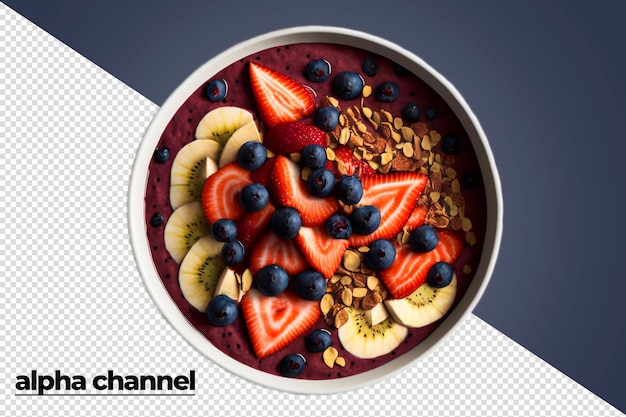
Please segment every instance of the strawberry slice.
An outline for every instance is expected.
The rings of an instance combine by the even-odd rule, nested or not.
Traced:
[[[404,226],[406,227],[409,232],[423,225],[426,216],[427,210],[424,205],[417,205],[413,210]]]
[[[276,159],[273,157],[269,157],[266,161],[261,167],[256,170],[251,172],[251,178],[253,182],[258,183],[264,186],[269,189],[270,183],[271,183],[270,176],[273,169],[274,163]]]
[[[316,107],[315,98],[313,91],[289,76],[250,61],[249,71],[252,91],[262,120],[267,127],[271,127],[283,123],[299,120],[311,114]]]
[[[348,239],[334,239],[328,233],[324,224],[321,224],[313,227],[301,227],[295,239],[302,253],[311,267],[319,272],[327,279],[333,275],[340,265],[345,252],[349,245]]]
[[[261,268],[267,265],[274,264],[281,266],[289,275],[295,275],[307,269],[308,265],[294,240],[285,240],[280,238],[274,233],[270,231],[261,237],[261,239],[255,245],[250,256],[249,263],[249,268],[253,275],[257,273]]]
[[[288,290],[277,296],[264,296],[257,289],[252,289],[243,296],[241,303],[243,315],[256,358],[261,359],[278,351],[310,330],[321,316],[318,302],[305,300],[293,292]]]
[[[381,277],[385,285],[394,299],[404,298],[413,292],[426,281],[428,271],[433,264],[439,261],[444,261],[452,264],[459,256],[463,248],[464,242],[461,237],[449,230],[437,230],[439,240],[437,246],[432,251],[421,253],[413,251],[410,245],[404,245],[397,247],[396,258],[391,267],[380,272]]]
[[[376,171],[366,162],[355,157],[352,150],[347,145],[338,145],[334,150],[337,167],[338,171],[347,175],[354,175],[355,173],[359,176],[376,174]]]
[[[245,212],[237,200],[241,189],[245,186],[252,183],[250,172],[244,169],[235,161],[224,166],[208,177],[204,186],[201,199],[204,212],[209,222],[213,223],[222,218],[227,218],[235,221]]]
[[[325,132],[313,125],[300,122],[292,122],[290,123],[281,123],[267,130],[263,140],[263,143],[266,148],[275,153],[287,156],[297,152],[301,152],[304,147],[311,144],[316,144],[325,148],[328,143],[328,136]]]
[[[324,198],[319,198],[310,194],[305,183],[301,178],[301,172],[299,166],[288,158],[281,155],[277,155],[271,177],[270,193],[277,205],[292,207],[300,212],[304,226],[311,226],[323,223],[327,219],[335,212],[337,211],[339,206],[337,200],[331,196]]]
[[[275,210],[275,207],[271,201],[262,210],[255,212],[246,212],[236,220],[237,231],[237,235],[236,239],[242,243],[245,249],[244,256],[244,260],[232,268],[238,272],[243,272],[247,267],[253,247],[260,237],[265,233]]]
[[[381,220],[379,227],[371,234],[365,235],[352,234],[349,239],[351,246],[359,246],[366,245],[378,238],[393,238],[400,231],[411,215],[427,183],[427,176],[414,172],[394,172],[386,174],[367,175],[361,178],[364,192],[359,205],[374,205],[380,210]]]

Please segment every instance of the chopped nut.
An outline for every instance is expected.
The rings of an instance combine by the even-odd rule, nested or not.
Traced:
[[[345,367],[346,363],[346,361],[344,357],[337,357],[335,361],[335,364],[341,367]]]
[[[340,310],[339,310],[335,316],[334,322],[334,326],[337,328],[341,327],[343,325],[348,321],[349,317],[347,312],[344,307]]]
[[[403,126],[403,120],[399,117],[395,117],[393,120],[393,127],[397,130],[399,131]]]
[[[371,275],[367,277],[367,287],[371,290],[373,291],[374,290],[378,287],[379,283],[379,279],[376,277]]]
[[[344,267],[348,270],[354,272],[358,272],[361,264],[361,259],[359,255],[355,252],[351,250],[347,250],[344,255],[343,262]]]
[[[388,152],[385,152],[380,155],[380,163],[383,165],[385,165],[389,163],[393,158],[393,154],[392,154]]]
[[[468,232],[472,229],[472,224],[470,219],[466,217],[462,219],[462,227],[463,231]]]
[[[321,311],[325,316],[329,312],[334,304],[334,300],[332,295],[327,293],[322,298],[320,302],[320,307]]]
[[[326,150],[327,159],[331,161],[333,161],[337,158],[336,157],[335,153],[333,149],[329,147],[327,147]]]
[[[372,111],[371,109],[367,107],[363,107],[361,110],[364,116],[369,119],[372,117]]]
[[[413,156],[413,147],[412,143],[408,142],[405,142],[403,146],[403,152],[405,156],[409,158]]]
[[[372,291],[367,294],[363,299],[361,306],[363,310],[369,310],[376,306],[376,305],[382,301],[382,295],[377,292]]]
[[[343,303],[347,306],[351,306],[352,304],[353,296],[352,292],[349,288],[345,287],[342,292],[341,295],[341,299]]]
[[[335,98],[331,96],[327,96],[327,99],[329,103],[330,104],[334,107],[338,107],[339,103],[339,101]]]
[[[241,290],[245,292],[247,292],[251,288],[253,280],[253,276],[252,272],[248,269],[245,269],[241,276]]]
[[[470,244],[470,245],[474,245],[476,242],[477,241],[476,236],[473,232],[469,231],[471,232],[467,232],[465,238],[466,238],[466,242]]]
[[[345,275],[341,277],[340,281],[341,285],[348,286],[352,283],[352,277],[348,275]]]
[[[462,271],[463,269],[463,272],[467,274],[471,273],[472,269],[470,265],[464,265]]]
[[[335,362],[338,357],[338,353],[337,349],[331,346],[329,346],[329,347],[325,349],[322,355],[324,363],[330,368],[334,368]]]
[[[357,287],[352,290],[352,296],[356,298],[361,298],[367,295],[368,291],[367,288],[363,287]]]

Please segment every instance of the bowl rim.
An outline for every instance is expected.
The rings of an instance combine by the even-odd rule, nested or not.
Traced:
[[[154,116],[147,128],[136,153],[127,194],[129,236],[137,266],[145,286],[162,315],[197,351],[232,374],[265,387],[298,394],[332,394],[349,391],[372,385],[399,373],[423,359],[448,337],[474,309],[485,291],[494,270],[501,242],[503,223],[503,201],[500,181],[495,161],[486,136],[478,120],[458,90],[443,76],[418,56],[396,44],[374,35],[357,30],[334,26],[309,25],[291,27],[269,32],[238,43],[205,62],[185,79],[169,96]],[[168,123],[185,100],[204,82],[223,68],[240,59],[262,50],[289,44],[310,42],[333,43],[366,49],[392,60],[421,78],[443,98],[456,114],[470,138],[479,162],[487,198],[487,222],[481,259],[471,283],[460,302],[430,336],[410,351],[377,368],[352,376],[326,380],[302,380],[272,375],[243,364],[214,347],[197,329],[190,324],[170,297],[160,279],[153,262],[147,237],[147,226],[145,220],[145,194],[148,176],[148,167],[155,148]]]

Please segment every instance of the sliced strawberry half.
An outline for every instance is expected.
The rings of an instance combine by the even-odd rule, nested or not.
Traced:
[[[381,220],[379,227],[371,234],[365,235],[352,234],[349,240],[352,247],[366,245],[378,238],[393,238],[402,228],[407,221],[416,206],[417,202],[423,191],[427,182],[427,177],[421,174],[413,172],[394,172],[386,174],[367,175],[361,178],[363,189],[363,196],[358,205],[374,205],[380,210]]]
[[[236,220],[237,232],[236,239],[240,241],[244,247],[244,259],[232,268],[237,272],[242,272],[248,267],[248,263],[254,246],[260,237],[267,231],[272,215],[275,211],[275,207],[271,201],[262,210],[255,212],[246,212]]]
[[[251,178],[253,182],[258,183],[264,186],[269,189],[271,181],[271,172],[273,171],[273,167],[275,162],[275,157],[269,157],[265,162],[260,168],[251,172]]]
[[[274,232],[267,231],[254,246],[249,261],[249,268],[253,275],[257,273],[262,267],[272,264],[276,264],[283,268],[289,275],[295,275],[307,269],[308,265],[306,260],[300,252],[298,246],[294,240],[285,240],[278,237]]]
[[[333,275],[340,265],[345,252],[349,245],[348,239],[334,239],[328,233],[324,224],[321,224],[313,227],[301,227],[295,239],[302,253],[311,267],[321,273],[325,278],[329,278]]]
[[[347,145],[340,145],[334,148],[335,157],[335,161],[337,165],[337,170],[341,173],[348,175],[354,175],[356,172],[358,176],[371,175],[375,174],[376,172],[368,163],[355,157],[352,150]]]
[[[249,68],[250,79],[253,93],[261,119],[268,128],[282,123],[297,121],[311,114],[316,107],[315,96],[312,90],[289,76],[264,66],[251,62]]]
[[[208,177],[204,186],[201,200],[204,212],[209,222],[213,223],[220,219],[225,218],[236,220],[245,212],[237,200],[241,189],[245,186],[252,183],[250,172],[244,169],[235,161],[224,166]]]
[[[256,358],[261,359],[276,352],[307,332],[315,325],[321,315],[318,302],[305,300],[300,297],[293,292],[288,290],[277,296],[264,296],[257,289],[252,289],[243,296],[241,303],[243,315]]]
[[[415,252],[410,245],[404,245],[397,247],[396,258],[391,267],[380,272],[381,277],[385,285],[393,298],[398,299],[406,297],[416,290],[417,288],[425,282],[429,270],[432,265],[437,262],[442,261],[453,263],[460,255],[464,245],[463,239],[452,231],[446,230],[437,230],[439,240],[437,246],[431,251],[423,253]]]
[[[409,232],[423,225],[426,216],[427,210],[424,205],[417,205],[411,213],[404,226],[406,227]]]
[[[311,195],[307,188],[306,184],[301,178],[301,172],[299,166],[288,158],[281,155],[277,155],[271,177],[270,192],[277,205],[291,207],[299,211],[304,226],[310,226],[321,224],[337,211],[339,206],[337,200],[331,196],[325,198],[321,198]]]
[[[263,143],[266,148],[275,153],[287,156],[297,152],[301,152],[304,147],[308,145],[315,144],[325,148],[328,143],[328,135],[323,131],[315,126],[301,122],[293,122],[289,123],[282,123],[274,126],[267,131],[263,139]]]

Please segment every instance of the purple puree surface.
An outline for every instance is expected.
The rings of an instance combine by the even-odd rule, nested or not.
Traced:
[[[211,109],[226,105],[239,106],[257,114],[250,87],[248,75],[248,63],[254,61],[290,76],[316,90],[318,103],[326,95],[336,96],[332,90],[332,80],[337,73],[347,70],[359,72],[367,84],[373,87],[384,81],[393,80],[401,87],[399,99],[391,103],[378,103],[373,94],[363,101],[373,110],[385,109],[398,116],[403,105],[409,101],[416,101],[422,110],[420,119],[442,135],[454,133],[461,137],[463,148],[456,158],[455,168],[460,179],[467,172],[479,173],[478,163],[470,142],[458,119],[441,97],[420,79],[410,73],[396,75],[394,63],[385,58],[360,49],[335,44],[293,44],[262,51],[234,63],[212,77],[226,79],[229,88],[227,96],[221,103],[211,103],[204,93],[205,82],[183,104],[166,127],[157,146],[168,147],[172,155],[167,163],[161,164],[151,161],[145,199],[145,216],[153,260],[163,284],[173,301],[191,324],[211,343],[226,354],[251,367],[271,374],[280,375],[277,368],[280,360],[288,353],[301,353],[307,360],[305,371],[297,377],[314,380],[342,377],[358,374],[382,365],[412,349],[431,334],[441,321],[420,329],[409,329],[409,336],[394,352],[378,358],[365,360],[356,358],[342,348],[337,338],[337,332],[333,331],[333,345],[346,360],[346,366],[330,368],[323,363],[321,353],[311,353],[306,350],[303,336],[280,351],[261,360],[254,356],[242,315],[230,326],[221,328],[210,325],[204,313],[192,308],[182,296],[178,283],[178,265],[171,259],[164,246],[163,229],[172,211],[169,202],[169,174],[173,159],[182,146],[193,140],[195,129],[201,118]],[[477,243],[472,246],[466,244],[463,253],[454,265],[458,280],[457,303],[465,293],[480,260],[486,220],[486,203],[483,185],[481,181],[473,190],[462,190],[466,203],[466,214],[472,221]],[[332,64],[332,74],[326,82],[310,83],[304,75],[304,68],[311,59],[324,59]],[[373,78],[362,73],[361,64],[369,56],[375,57],[379,65],[378,73]],[[166,219],[161,227],[154,227],[149,224],[153,213],[160,213]],[[425,110],[432,106],[438,110],[438,117],[430,122],[426,119]],[[340,100],[340,107],[345,108],[360,103],[360,97],[352,100]],[[314,328],[330,328],[321,318]],[[470,265],[472,273],[463,272],[464,265]]]

